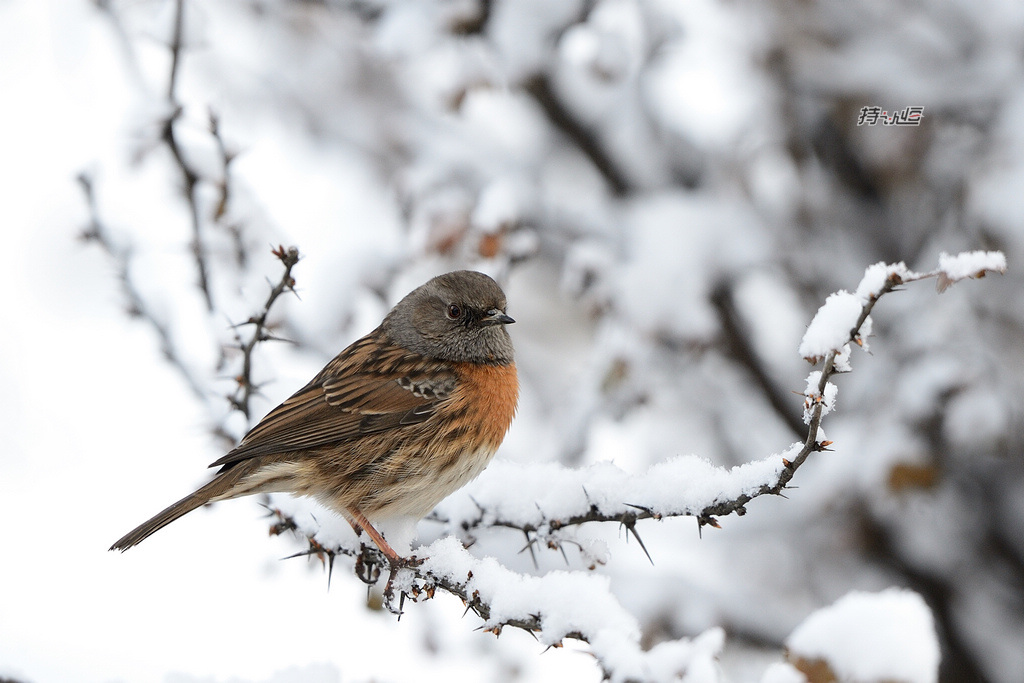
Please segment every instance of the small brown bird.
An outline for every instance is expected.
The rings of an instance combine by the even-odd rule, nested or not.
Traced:
[[[114,543],[110,550],[126,550],[178,518],[209,502],[268,492],[284,492],[312,497],[345,516],[357,531],[364,530],[393,564],[403,561],[370,521],[427,515],[438,502],[476,477],[489,463],[506,434],[517,408],[518,384],[512,343],[505,326],[515,321],[506,314],[506,297],[493,279],[479,272],[457,271],[436,277],[407,295],[387,315],[380,326],[342,351],[313,380],[265,416],[242,440],[238,446],[210,466],[221,467],[212,481],[156,515]]]

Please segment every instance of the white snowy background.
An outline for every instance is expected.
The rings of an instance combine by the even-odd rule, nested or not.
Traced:
[[[854,348],[851,374],[837,377],[839,401],[823,425],[834,452],[814,454],[785,498],[763,497],[699,535],[693,517],[641,522],[636,526],[654,562],[614,524],[582,526],[575,538],[606,563],[591,571],[580,553],[539,549],[535,567],[517,531],[478,532],[467,556],[429,519],[418,528],[440,566],[472,561],[567,620],[623,615],[607,638],[635,639],[649,653],[646,674],[656,680],[801,681],[792,663],[822,659],[847,680],[1016,681],[1024,665],[1024,302],[1018,265],[1024,256],[1024,6],[1013,2],[826,0],[812,3],[637,0],[214,1],[188,4],[172,104],[168,95],[176,1],[6,0],[0,3],[0,201],[7,291],[0,344],[0,678],[28,682],[598,681],[602,674],[584,643],[554,648],[510,627],[497,639],[451,595],[407,606],[402,619],[366,606],[366,590],[344,558],[337,559],[330,588],[318,560],[280,559],[305,547],[288,535],[268,538],[265,511],[250,499],[195,511],[124,555],[105,550],[121,534],[204,481],[204,470],[247,425],[227,402],[240,366],[232,326],[258,311],[281,271],[270,245],[298,245],[297,290],[274,305],[275,333],[296,343],[265,342],[254,353],[254,420],[304,383],[338,350],[373,327],[399,297],[437,272],[469,266],[495,275],[508,292],[522,386],[520,412],[492,469],[440,506],[442,515],[468,514],[474,490],[525,508],[558,495],[565,468],[617,468],[635,484],[653,467],[693,454],[725,468],[763,459],[804,438],[801,399],[810,367],[797,352],[806,327],[831,291],[855,289],[867,266],[883,260],[931,270],[942,252],[1001,249],[1008,273],[958,285],[939,297],[927,282],[884,297],[874,309],[870,356]],[[180,104],[173,130],[188,167],[200,177],[194,196],[210,279],[211,312],[197,283],[190,201],[162,129]],[[856,126],[861,106],[925,107],[921,127]],[[108,246],[80,239],[95,216]],[[94,191],[95,215],[77,178],[84,173]],[[540,484],[508,491],[523,471]],[[225,171],[220,142],[235,156]]]

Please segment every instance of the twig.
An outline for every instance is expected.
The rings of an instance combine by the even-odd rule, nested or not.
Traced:
[[[575,118],[558,97],[547,74],[538,73],[524,83],[524,88],[540,106],[552,124],[564,134],[591,162],[608,184],[613,194],[624,197],[634,190],[629,179],[617,166],[605,150],[596,134]]]
[[[287,247],[279,246],[271,251],[284,264],[284,270],[279,280],[271,289],[261,311],[236,327],[243,325],[253,325],[252,335],[244,342],[236,332],[236,342],[243,355],[242,370],[236,377],[238,387],[233,396],[228,398],[233,407],[243,413],[248,420],[251,416],[250,398],[259,390],[252,380],[252,354],[258,343],[269,340],[278,339],[268,332],[267,320],[272,307],[279,297],[286,291],[294,292],[295,281],[291,274],[293,268],[301,258],[296,247]]]
[[[209,129],[218,150],[222,169],[222,177],[214,183],[218,192],[218,196],[213,214],[213,220],[219,224],[226,215],[231,198],[230,166],[236,157],[235,153],[229,150],[221,132],[220,119],[212,109],[209,112]],[[240,224],[235,222],[223,226],[231,236],[236,265],[243,270],[248,264],[248,253],[245,247],[242,230]]]
[[[168,147],[182,175],[184,186],[184,193],[188,202],[193,236],[191,247],[198,274],[198,285],[203,294],[208,310],[213,312],[214,306],[210,287],[206,257],[206,251],[201,232],[202,227],[201,222],[197,189],[199,175],[186,161],[175,131],[175,123],[182,116],[183,108],[176,98],[176,91],[183,48],[184,16],[184,0],[177,0],[171,46],[171,67],[168,80],[167,99],[172,111],[163,123],[161,138]]]
[[[726,349],[739,365],[743,366],[768,403],[775,411],[778,417],[796,434],[803,432],[803,424],[798,416],[791,408],[788,393],[780,389],[770,376],[764,362],[760,358],[752,342],[754,338],[743,325],[736,304],[733,282],[723,281],[711,292],[710,301],[717,312],[719,322],[722,328]]]

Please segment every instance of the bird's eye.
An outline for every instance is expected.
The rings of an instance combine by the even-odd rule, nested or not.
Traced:
[[[456,320],[461,318],[463,312],[461,307],[456,304],[450,304],[447,308],[446,313],[447,317],[452,320]]]

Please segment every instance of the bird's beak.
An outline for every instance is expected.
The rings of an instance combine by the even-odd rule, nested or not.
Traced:
[[[502,325],[514,323],[516,321],[499,309],[492,309],[487,312],[486,316],[481,319],[481,324],[488,325],[502,324]]]

